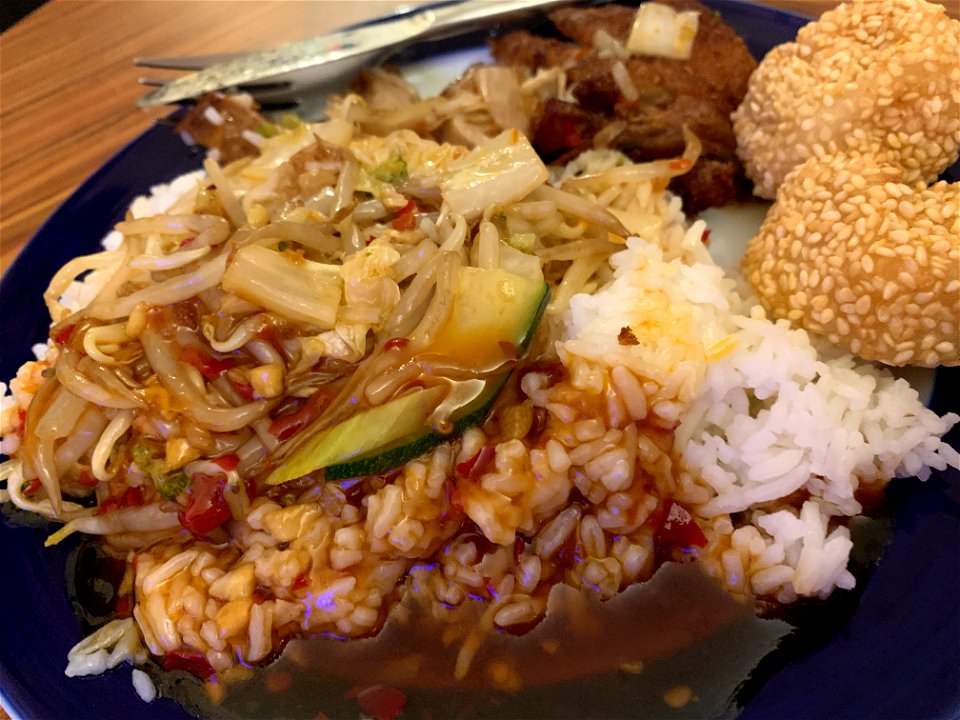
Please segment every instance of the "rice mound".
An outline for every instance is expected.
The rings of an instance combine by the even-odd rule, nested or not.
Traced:
[[[738,328],[736,350],[709,368],[702,392],[684,416],[676,435],[687,468],[699,474],[717,495],[699,508],[704,517],[743,511],[752,506],[786,496],[802,488],[847,516],[863,511],[854,494],[860,483],[875,483],[895,475],[928,478],[932,467],[941,470],[957,463],[957,451],[938,439],[960,418],[952,413],[941,418],[920,403],[918,393],[904,380],[847,356],[821,361],[804,330],[792,330],[786,321],[770,322],[761,317],[733,317]]]
[[[704,254],[691,262],[684,262],[682,249],[676,249],[670,260],[661,245],[635,237],[627,240],[627,249],[610,257],[615,278],[598,293],[574,295],[566,321],[566,338],[558,345],[561,358],[573,356],[612,367],[619,365],[659,385],[655,400],[689,402],[702,380],[708,362],[724,344],[733,328],[730,324],[732,282],[724,278],[722,270]],[[682,244],[689,244],[691,237],[698,245],[705,225],[699,221],[683,234]],[[618,340],[625,327],[632,336]]]
[[[855,578],[846,570],[852,545],[848,529],[836,521],[862,513],[856,490],[862,486],[880,487],[893,476],[929,477],[931,469],[960,468],[960,453],[940,439],[960,418],[952,413],[940,417],[923,405],[917,392],[906,381],[847,355],[822,359],[805,331],[792,329],[786,321],[770,322],[758,305],[742,316],[734,282],[704,252],[691,253],[690,238],[699,238],[704,227],[698,221],[683,236],[683,245],[629,238],[627,249],[611,257],[615,278],[595,294],[574,296],[566,320],[566,336],[557,347],[574,380],[590,376],[584,365],[613,385],[625,366],[636,376],[656,422],[675,428],[674,460],[679,466],[678,499],[692,507],[710,542],[702,557],[705,568],[732,589],[792,601],[798,596],[826,596],[835,587],[852,588]],[[629,342],[622,342],[624,329],[630,329]]]

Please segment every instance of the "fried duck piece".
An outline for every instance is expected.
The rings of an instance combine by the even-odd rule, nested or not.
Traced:
[[[548,160],[561,161],[591,147],[612,147],[639,162],[676,156],[683,150],[683,126],[693,129],[703,144],[703,155],[690,172],[674,180],[670,188],[683,197],[685,210],[692,212],[731,201],[737,195],[743,177],[729,114],[739,104],[755,63],[740,38],[717,16],[694,0],[667,0],[663,2],[678,10],[697,10],[700,14],[698,31],[689,60],[611,53],[600,50],[604,36],[619,44],[627,39],[636,9],[611,4],[593,8],[565,8],[549,15],[559,31],[579,44],[537,37],[525,32],[513,33],[493,41],[493,53],[498,62],[519,65],[531,71],[547,67],[564,67],[577,103],[550,100],[534,123],[534,145]],[[617,73],[626,72],[631,98],[625,97],[623,78],[617,79]]]
[[[705,96],[725,114],[732,112],[740,102],[746,92],[749,75],[757,65],[742,40],[719,16],[695,0],[657,0],[661,4],[667,5],[678,11],[695,11],[699,13],[697,34],[690,58],[683,61],[649,56],[633,55],[625,62],[635,83],[655,79],[657,83],[679,94],[700,97]],[[550,19],[561,33],[583,47],[592,47],[597,31],[603,31],[621,43],[626,43],[637,9],[618,5],[604,5],[590,8],[563,8],[550,13]],[[576,82],[578,77],[573,73],[570,79]]]

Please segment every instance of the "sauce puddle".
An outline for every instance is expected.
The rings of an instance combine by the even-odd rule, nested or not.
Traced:
[[[753,606],[737,602],[693,564],[668,563],[646,584],[634,586],[603,603],[593,595],[559,585],[550,595],[546,619],[524,635],[485,633],[475,651],[467,676],[459,681],[453,676],[463,641],[471,642],[483,625],[480,605],[441,610],[440,616],[409,596],[395,608],[381,632],[373,638],[345,641],[323,636],[291,641],[277,661],[257,671],[250,680],[230,686],[222,703],[212,703],[195,680],[158,672],[154,678],[165,695],[172,695],[199,718],[358,718],[357,695],[379,685],[401,691],[406,698],[403,718],[488,718],[721,717],[735,712],[735,694],[763,657],[773,651],[792,626],[780,620],[757,618]]]

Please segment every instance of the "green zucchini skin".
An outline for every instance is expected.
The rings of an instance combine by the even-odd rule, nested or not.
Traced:
[[[416,431],[391,439],[384,437],[385,443],[371,448],[369,438],[361,438],[354,447],[368,447],[359,456],[350,451],[348,437],[354,433],[363,433],[365,427],[371,428],[371,433],[379,432],[385,423],[391,424],[391,413],[413,413],[427,417],[437,402],[425,396],[436,388],[428,388],[422,391],[425,403],[418,404],[417,395],[403,396],[383,405],[364,410],[325,431],[273,471],[267,479],[267,484],[280,484],[322,469],[324,480],[336,480],[378,474],[398,467],[424,454],[442,443],[456,438],[470,427],[481,423],[486,419],[499,395],[512,373],[512,368],[485,380],[486,386],[477,398],[469,403],[461,416],[453,415],[451,432],[443,433],[425,423]],[[525,354],[539,325],[550,299],[549,287],[544,281],[537,290],[529,294],[531,300],[538,302],[523,308],[522,332],[512,338],[519,358]],[[404,425],[403,420],[394,415],[392,425]],[[497,312],[495,306],[488,311]]]
[[[401,466],[423,455],[444,442],[457,438],[469,428],[481,424],[485,421],[501,391],[512,374],[512,370],[496,378],[488,379],[488,387],[484,392],[485,398],[481,405],[455,421],[451,433],[445,434],[432,430],[393,447],[368,456],[328,466],[325,470],[325,479],[333,481],[382,473]],[[518,351],[521,358],[527,350],[550,300],[550,291],[548,286],[544,283],[544,294],[532,318],[528,329],[518,344]]]
[[[361,476],[375,475],[403,465],[423,455],[444,442],[456,438],[468,428],[481,423],[485,420],[510,373],[506,373],[502,377],[487,382],[497,382],[496,391],[489,394],[481,406],[454,422],[452,431],[446,435],[432,430],[412,438],[405,439],[395,446],[385,448],[367,456],[328,466],[325,470],[325,480],[338,480]]]

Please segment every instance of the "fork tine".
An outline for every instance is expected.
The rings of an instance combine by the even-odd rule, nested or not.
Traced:
[[[287,110],[296,110],[300,105],[300,100],[293,83],[282,81],[264,82],[245,84],[237,87],[237,91],[246,92],[253,96],[263,111],[276,112]],[[170,80],[165,79],[146,77],[141,77],[137,80],[141,85],[149,87],[159,87],[165,84]],[[181,105],[193,105],[198,98],[190,98],[176,104]]]
[[[139,57],[134,59],[135,66],[148,68],[193,71],[201,70],[216,63],[225,62],[245,54],[240,52],[224,53],[190,56],[167,57],[159,56]]]
[[[239,90],[253,94],[287,91],[293,89],[293,83],[286,81],[266,81],[246,83],[236,86]],[[170,79],[164,79],[152,77],[140,77],[138,80],[139,84],[149,87],[160,87],[168,83]]]

